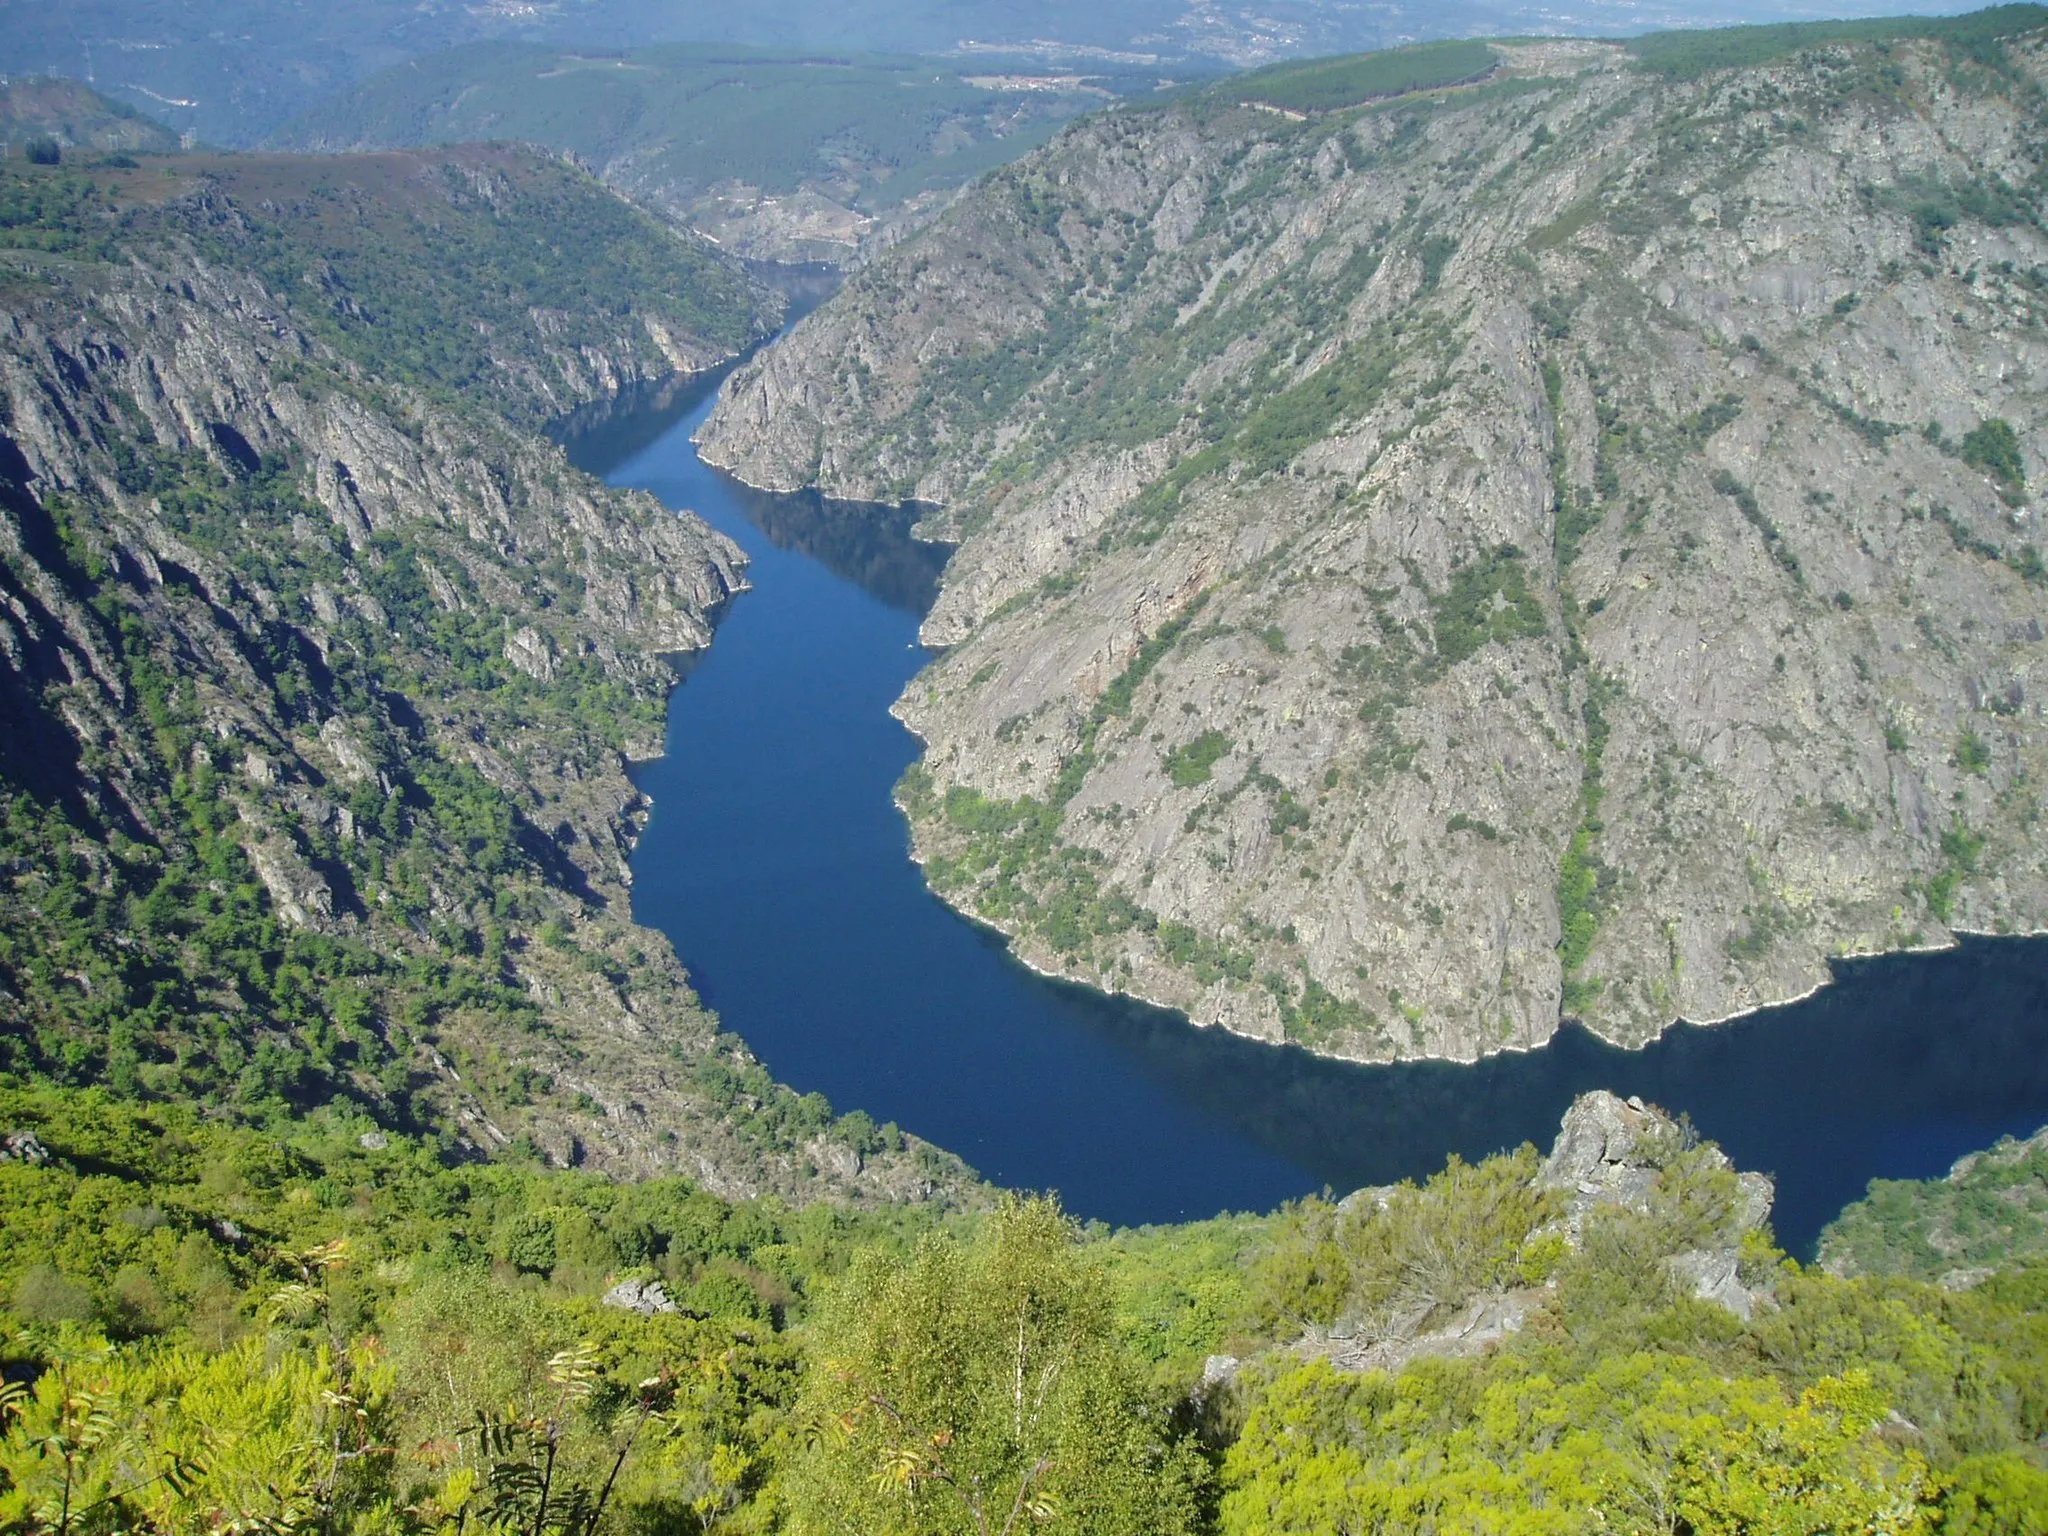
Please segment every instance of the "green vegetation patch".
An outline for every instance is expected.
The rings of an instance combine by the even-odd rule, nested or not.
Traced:
[[[35,1138],[37,1160],[0,1164],[0,1524],[31,1534],[207,1530],[227,1508],[248,1526],[366,1536],[428,1536],[460,1528],[579,1536],[818,1529],[944,1536],[1013,1524],[1054,1536],[1301,1536],[1352,1529],[1549,1529],[1560,1509],[1682,1509],[1688,1530],[1772,1529],[2032,1532],[2048,1499],[2048,1267],[2035,1266],[2041,1149],[2004,1143],[1944,1186],[1878,1186],[1828,1234],[1830,1263],[1873,1271],[1864,1279],[1790,1265],[1761,1231],[1737,1238],[1735,1175],[1681,1126],[1645,1140],[1642,1199],[1586,1211],[1577,1246],[1562,1233],[1563,1193],[1535,1187],[1539,1154],[1528,1146],[1345,1201],[1311,1197],[1281,1212],[1117,1233],[1078,1227],[1051,1198],[1006,1198],[985,1213],[725,1201],[676,1178],[627,1185],[534,1164],[446,1167],[430,1148],[333,1113],[276,1136],[92,1094],[0,1086],[0,1125]],[[1331,1353],[1455,1325],[1484,1297],[1525,1308],[1527,1323],[1481,1353],[1340,1370]],[[1739,1241],[1738,1276],[1770,1299],[1746,1321],[1695,1296],[1671,1256]],[[1974,1288],[1926,1285],[1956,1242]],[[599,1301],[621,1283],[673,1310],[633,1311]],[[1239,1362],[1227,1383],[1203,1377],[1219,1354]]]
[[[1223,88],[1240,101],[1308,113],[1338,110],[1382,98],[1476,82],[1493,72],[1500,56],[1483,41],[1456,40],[1305,63],[1273,65],[1239,77]]]
[[[1454,665],[1470,657],[1488,643],[1507,644],[1544,635],[1548,626],[1541,603],[1528,584],[1526,566],[1521,551],[1510,543],[1453,570],[1447,591],[1431,600],[1437,652],[1444,664]]]
[[[1935,1281],[1955,1271],[1983,1270],[2048,1257],[2048,1135],[2021,1141],[2007,1138],[1988,1151],[1963,1159],[1947,1178],[1923,1181],[1872,1180],[1865,1198],[1847,1208],[1823,1233],[1820,1246],[1822,1262],[1841,1272]]]
[[[1835,45],[1928,39],[1944,42],[1971,55],[1994,53],[2000,41],[2048,26],[2048,7],[2025,4],[1995,7],[1952,18],[1900,17],[1660,32],[1633,39],[1627,46],[1642,70],[1672,79],[1693,80],[1711,71],[1752,67],[1777,61],[1805,49]]]
[[[1231,738],[1221,731],[1209,730],[1174,749],[1164,761],[1168,776],[1177,787],[1191,787],[1209,782],[1215,764],[1232,751],[1234,744]]]
[[[1992,418],[1980,424],[1961,440],[1959,452],[1964,462],[1978,468],[2008,492],[2019,493],[2024,487],[2024,464],[2017,435],[2009,423],[2000,418]]]

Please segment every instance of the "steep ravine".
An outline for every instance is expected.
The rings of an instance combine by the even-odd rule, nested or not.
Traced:
[[[962,540],[925,638],[950,647],[897,705],[929,750],[902,790],[933,885],[1044,969],[1185,1009],[1196,1020],[1355,1058],[1469,1057],[1542,1043],[1569,1013],[1619,1043],[1802,995],[1827,981],[1829,956],[1948,944],[1954,931],[2037,931],[2048,913],[2039,668],[2048,608],[2033,486],[2042,474],[2041,41],[2018,35],[1990,45],[1824,46],[1742,71],[1652,74],[1606,44],[1509,45],[1488,84],[1296,120],[1208,93],[1167,109],[1104,114],[986,182],[737,375],[703,435],[704,455],[757,485],[936,503],[932,531]]]
[[[568,207],[585,227],[624,217],[596,184],[526,152],[483,150],[331,165],[194,160],[108,178],[110,208],[49,231],[57,252],[6,251],[0,362],[0,834],[0,1071],[260,1114],[288,1109],[437,1136],[447,1156],[514,1155],[626,1174],[680,1171],[721,1193],[920,1197],[956,1175],[958,1164],[918,1146],[851,1143],[821,1101],[799,1103],[702,1009],[666,940],[630,922],[627,858],[646,814],[626,762],[656,754],[673,673],[661,657],[705,646],[717,608],[745,585],[743,552],[696,517],[602,486],[519,423],[680,359],[718,358],[761,322],[742,276],[720,263],[694,291],[534,314],[530,331],[488,326],[490,387],[452,391],[406,378],[409,357],[459,361],[462,332],[393,336],[407,294],[379,288],[381,328],[355,336],[320,308],[357,261],[530,261],[532,220]],[[285,209],[242,197],[294,177],[362,180],[346,216],[315,195]],[[637,213],[638,258],[684,281],[698,255]],[[692,303],[717,326],[691,332],[662,313]],[[315,276],[296,292],[265,279],[264,266]],[[74,188],[53,178],[35,189],[50,208]]]

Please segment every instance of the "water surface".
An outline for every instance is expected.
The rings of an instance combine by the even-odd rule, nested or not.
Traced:
[[[584,467],[700,514],[748,550],[753,590],[732,602],[710,651],[690,661],[670,711],[667,756],[639,772],[654,813],[634,858],[636,918],[670,935],[705,999],[783,1081],[929,1137],[1005,1185],[1058,1189],[1073,1212],[1123,1225],[1178,1220],[1431,1173],[1454,1151],[1471,1158],[1530,1139],[1546,1147],[1574,1094],[1602,1086],[1685,1112],[1739,1162],[1779,1178],[1778,1234],[1797,1253],[1873,1177],[1929,1177],[1962,1153],[2048,1121],[2048,941],[1976,940],[1949,954],[1856,962],[1812,1000],[1709,1029],[1680,1025],[1643,1052],[1621,1052],[1570,1026],[1543,1050],[1478,1063],[1359,1067],[1192,1027],[1181,1016],[1040,978],[1013,961],[998,938],[946,909],[924,887],[889,792],[917,748],[886,710],[927,658],[915,639],[946,553],[909,537],[910,512],[751,492],[701,463],[689,439],[711,408],[714,378],[586,418],[569,448]]]

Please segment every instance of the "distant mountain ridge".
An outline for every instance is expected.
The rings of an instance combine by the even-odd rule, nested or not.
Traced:
[[[1260,1036],[1357,1057],[1472,1056],[1542,1043],[1568,1013],[1621,1043],[1801,995],[1827,980],[1827,956],[1945,943],[1951,930],[2034,931],[2048,925],[2040,668],[2048,602],[2037,492],[2048,469],[2043,10],[2016,6],[1949,21],[1687,34],[1636,42],[1500,41],[1490,74],[1443,50],[1304,64],[1092,118],[979,186],[733,378],[702,447],[755,484],[935,503],[931,532],[961,542],[925,636],[946,649],[897,705],[928,750],[901,789],[931,881],[949,900],[1008,932],[1032,964]]]
[[[30,138],[51,138],[62,148],[116,153],[134,151],[169,152],[180,147],[179,135],[122,103],[116,102],[75,81],[48,77],[19,79],[0,84],[0,154],[18,154]]]
[[[1073,5],[1054,0],[783,0],[776,4],[712,5],[706,0],[578,0],[477,4],[467,0],[332,0],[316,6],[225,0],[199,7],[178,0],[66,0],[63,4],[13,5],[0,12],[0,72],[57,74],[86,80],[208,143],[251,146],[324,97],[391,66],[472,42],[523,42],[613,50],[675,39],[785,49],[947,54],[969,61],[1020,59],[1059,69],[1186,63],[1230,68],[1426,39],[1567,29],[1595,35],[1624,35],[1667,27],[1826,16],[1830,8],[1813,0],[1763,5],[1757,0],[1586,0],[1567,15],[1523,0],[1453,0],[1421,10],[1310,0],[1224,6],[1205,0],[1115,0],[1109,4]]]
[[[671,44],[613,52],[524,44],[471,45],[384,70],[297,117],[273,138],[280,148],[333,152],[485,140],[524,140],[575,154],[614,187],[747,258],[791,262],[848,260],[883,216],[954,186],[1044,140],[1061,123],[1129,92],[1153,89],[1158,71],[1006,73],[1003,66],[885,55],[799,53],[719,45]]]

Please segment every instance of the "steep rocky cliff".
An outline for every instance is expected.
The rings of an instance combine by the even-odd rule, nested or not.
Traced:
[[[2038,514],[2048,281],[2039,10],[2019,7],[1876,42],[1734,35],[1652,48],[1565,41],[1501,45],[1484,81],[1331,110],[1343,69],[1098,116],[985,183],[736,376],[703,447],[754,483],[934,503],[930,531],[962,542],[925,636],[946,649],[898,706],[929,749],[901,792],[935,888],[1010,934],[1032,964],[1186,1009],[1195,1019],[1350,1057],[1469,1056],[1541,1043],[1569,1013],[1618,1042],[1796,996],[1827,981],[1830,955],[1947,943],[1952,930],[2036,929],[2048,913],[2040,683],[2048,599]]]
[[[509,424],[660,368],[724,355],[762,323],[743,279],[676,240],[639,214],[634,252],[580,250],[574,230],[606,232],[620,205],[588,179],[523,152],[466,151],[341,166],[192,159],[78,180],[22,170],[9,206],[39,208],[0,255],[0,875],[0,1062],[8,1071],[265,1113],[307,1110],[438,1132],[450,1151],[527,1154],[620,1171],[683,1170],[717,1190],[917,1194],[954,1166],[782,1089],[701,1009],[663,939],[630,923],[627,858],[643,809],[625,764],[658,751],[670,674],[659,655],[706,645],[714,610],[744,582],[740,551],[701,522],[581,476],[547,441]],[[669,268],[673,291],[606,294],[522,317],[480,283],[469,306],[434,314],[435,282],[473,271],[575,284],[621,258]],[[571,217],[552,256],[532,232],[552,215]]]

